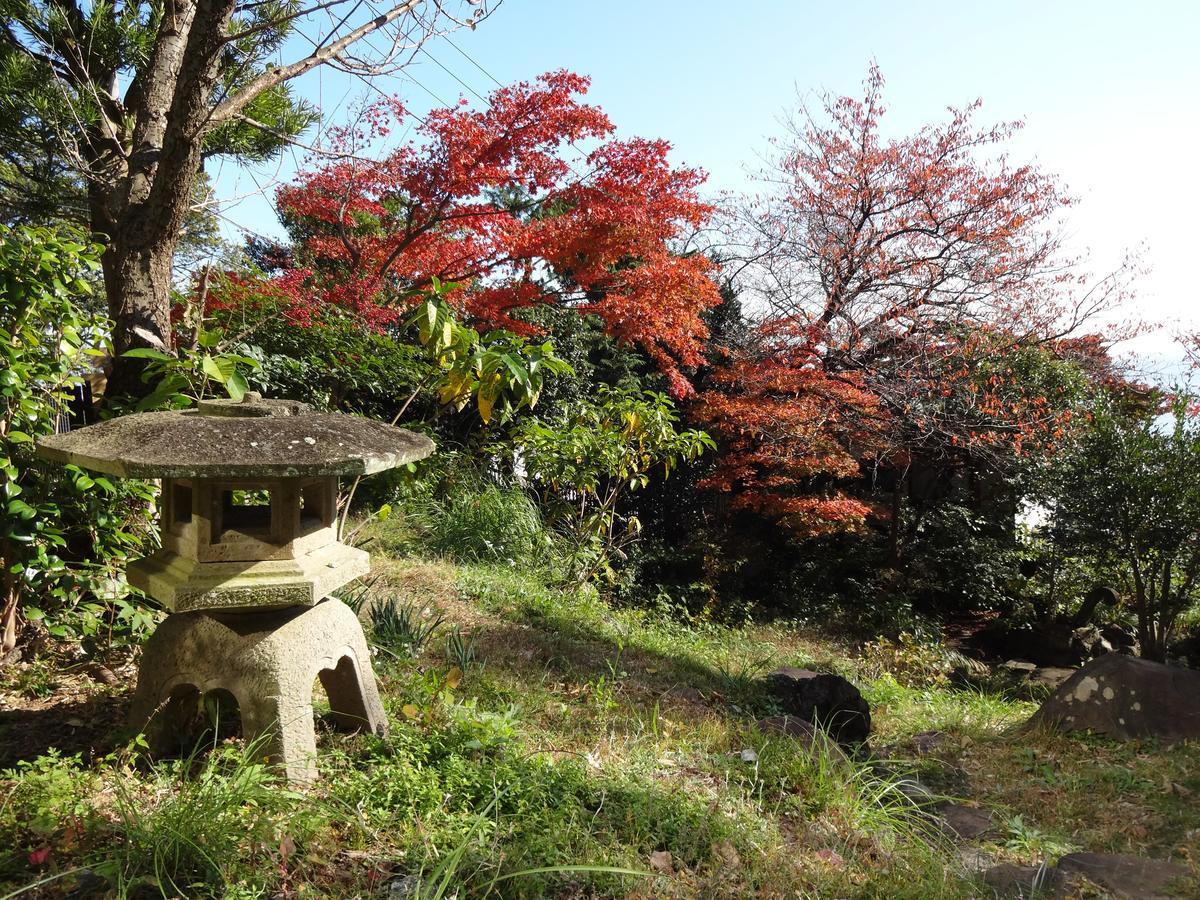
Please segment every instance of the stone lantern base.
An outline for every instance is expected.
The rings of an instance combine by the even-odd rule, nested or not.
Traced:
[[[338,599],[327,599],[312,607],[257,613],[186,612],[169,616],[150,637],[144,649],[130,720],[133,727],[144,730],[152,752],[168,751],[177,740],[180,719],[195,715],[197,699],[214,691],[228,692],[237,701],[246,740],[265,735],[265,754],[281,765],[290,783],[309,783],[317,777],[312,689],[318,676],[328,696],[334,723],[347,730],[367,730],[382,736],[386,731],[386,718],[379,696],[362,627],[355,613]]]

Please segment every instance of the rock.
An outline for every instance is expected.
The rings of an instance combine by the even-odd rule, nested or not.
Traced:
[[[938,801],[938,795],[918,779],[911,776],[897,778],[894,784],[896,790],[905,796],[917,806],[930,807]]]
[[[758,762],[759,758],[758,754],[753,748],[745,748],[740,753],[740,758],[743,763],[750,764],[754,764]]]
[[[1074,629],[1071,634],[1070,647],[1073,654],[1081,661],[1086,661],[1101,655],[1114,652],[1114,646],[1106,640],[1100,628],[1094,625],[1086,625]]]
[[[1037,664],[1029,661],[1011,659],[1002,664],[1002,668],[1012,673],[1023,677],[1027,677],[1033,674],[1038,668]]]
[[[421,887],[421,881],[419,875],[410,874],[395,879],[388,883],[387,896],[392,900],[410,900],[417,897]]]
[[[1138,646],[1137,638],[1127,626],[1116,624],[1107,624],[1100,627],[1101,636],[1113,647],[1114,652],[1125,653],[1136,653]]]
[[[668,851],[654,851],[649,856],[649,864],[651,869],[661,874],[668,875],[672,874],[674,870],[672,854]]]
[[[984,871],[983,880],[999,897],[1024,898],[1038,898],[1061,897],[1065,894],[1066,880],[1062,873],[1055,869],[1043,866],[1038,867],[1009,864],[1001,864]]]
[[[979,875],[996,865],[994,857],[975,846],[962,846],[957,849],[955,854],[962,868],[973,875]]]
[[[769,732],[798,738],[810,744],[816,734],[816,728],[809,722],[795,716],[781,715],[763,718],[756,723],[757,728],[764,733]]]
[[[1091,621],[1098,608],[1115,609],[1120,602],[1120,595],[1113,586],[1097,585],[1087,594],[1079,608],[1070,620],[1070,624],[1074,627],[1084,626]]]
[[[108,667],[98,664],[91,669],[89,673],[95,682],[107,685],[115,685],[119,683],[119,679]]]
[[[1047,687],[1052,690],[1056,689],[1068,680],[1078,669],[1073,668],[1053,667],[1040,667],[1029,676],[1029,683]]]
[[[995,824],[993,814],[987,810],[956,804],[947,804],[938,810],[938,824],[949,837],[964,841],[972,841],[981,839],[993,832]]]
[[[1200,671],[1170,666],[1119,654],[1108,654],[1091,661],[1062,684],[1030,719],[1029,724],[1055,727],[1070,731],[1090,730],[1120,739],[1159,738],[1170,741],[1200,740]]]
[[[870,734],[870,707],[854,685],[841,676],[788,667],[784,667],[766,677],[767,688],[779,699],[785,713],[801,718],[826,730],[840,745],[854,745],[864,743]]]
[[[1116,897],[1131,900],[1155,900],[1159,898],[1186,896],[1174,889],[1184,890],[1191,873],[1187,867],[1174,863],[1122,854],[1074,853],[1060,858],[1058,868],[1064,873],[1076,873],[1111,892]]]

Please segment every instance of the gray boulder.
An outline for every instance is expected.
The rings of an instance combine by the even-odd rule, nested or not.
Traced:
[[[784,666],[766,677],[767,688],[778,700],[784,712],[823,728],[835,741],[845,746],[857,745],[866,741],[870,733],[871,721],[869,705],[855,686],[841,676]]]
[[[1200,671],[1166,665],[1118,654],[1107,654],[1090,662],[1063,683],[1031,718],[1029,724],[1047,726],[1072,731],[1089,730],[1120,739],[1158,738],[1170,741],[1200,740]]]
[[[1198,896],[1193,892],[1199,885],[1191,879],[1191,870],[1179,864],[1122,854],[1074,853],[1061,858],[1057,865],[1061,872],[1079,874],[1110,892],[1116,897],[1128,900],[1156,900],[1160,898]]]

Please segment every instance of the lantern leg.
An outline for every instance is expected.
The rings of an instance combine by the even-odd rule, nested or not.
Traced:
[[[334,721],[341,728],[366,730],[382,735],[386,730],[386,719],[371,668],[369,650],[358,617],[340,600],[327,599],[313,607],[249,614],[180,613],[168,616],[148,641],[144,651],[131,716],[132,727],[145,730],[152,752],[180,746],[188,697],[195,712],[195,699],[215,691],[227,692],[237,701],[246,740],[262,739],[262,754],[281,765],[289,782],[305,783],[316,778],[312,689],[318,676],[329,698]]]

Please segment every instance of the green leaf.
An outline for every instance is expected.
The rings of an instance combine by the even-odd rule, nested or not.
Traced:
[[[225,383],[225,387],[231,399],[235,401],[241,401],[249,389],[249,386],[244,377],[240,372],[235,371]]]
[[[206,354],[202,357],[201,366],[203,373],[214,380],[224,385],[228,379],[229,375],[224,372],[216,359]]]
[[[150,348],[136,348],[124,352],[122,356],[128,358],[138,358],[147,359],[165,362],[172,362],[177,361],[177,357],[171,354],[166,353]]]
[[[37,515],[37,510],[33,507],[19,499],[11,499],[7,505],[7,510],[10,515],[14,515],[26,520],[30,519]]]

